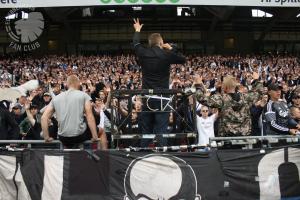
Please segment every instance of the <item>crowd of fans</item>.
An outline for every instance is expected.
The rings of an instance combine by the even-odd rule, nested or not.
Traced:
[[[133,103],[133,109],[128,109],[128,99],[116,99],[111,97],[111,91],[120,90],[130,90],[141,89],[141,69],[134,55],[120,55],[112,56],[104,55],[102,56],[47,56],[39,59],[27,58],[8,58],[0,60],[0,87],[5,88],[19,85],[33,79],[38,79],[41,83],[39,88],[30,92],[25,96],[21,96],[18,101],[10,106],[11,117],[19,127],[19,133],[13,133],[7,138],[1,139],[42,139],[43,135],[41,131],[40,118],[45,108],[53,98],[61,92],[67,89],[66,82],[68,76],[75,73],[81,81],[81,90],[92,97],[93,112],[97,123],[103,128],[106,133],[117,134],[126,134],[139,133],[139,114],[142,110],[143,101],[141,96],[136,96],[132,99]],[[251,128],[246,135],[261,135],[263,131],[262,124],[264,120],[263,113],[273,110],[265,107],[272,98],[272,90],[280,94],[278,101],[285,102],[288,107],[288,116],[294,121],[288,124],[287,131],[282,130],[277,134],[299,134],[300,126],[300,61],[295,57],[289,56],[257,55],[239,56],[224,56],[218,55],[210,56],[188,55],[186,65],[171,65],[171,72],[170,89],[181,89],[186,90],[194,87],[201,82],[208,96],[224,93],[222,86],[225,77],[232,76],[238,84],[233,86],[240,95],[250,93],[254,88],[254,79],[253,74],[258,74],[258,80],[262,85],[262,93],[250,104],[248,109],[250,114]],[[169,131],[175,133],[190,132],[196,129],[199,135],[198,140],[199,144],[208,144],[208,138],[219,135],[218,123],[226,113],[222,113],[217,106],[207,105],[203,102],[196,102],[192,94],[185,100],[179,98],[176,107],[170,114],[170,122]],[[57,122],[54,115],[49,122],[49,132],[52,138],[57,138]],[[112,115],[117,120],[112,124]],[[134,145],[127,142],[123,145]],[[10,129],[16,131],[15,126]],[[195,115],[197,120],[192,120]],[[131,130],[129,130],[129,119]],[[112,110],[117,111],[112,114]]]

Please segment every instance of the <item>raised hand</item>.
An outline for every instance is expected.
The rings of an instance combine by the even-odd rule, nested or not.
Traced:
[[[111,87],[109,86],[108,85],[105,89],[105,91],[109,93],[110,91],[111,93]]]
[[[203,84],[202,76],[199,75],[195,75],[194,81],[194,85],[197,84]]]
[[[172,50],[172,46],[170,44],[166,43],[162,45],[162,47],[163,49]]]
[[[210,91],[206,89],[205,92],[204,96],[205,95],[207,97],[211,96],[211,92]]]
[[[252,77],[254,80],[258,80],[259,78],[259,74],[257,72],[253,72]]]
[[[28,110],[30,109],[31,102],[28,98],[25,103],[25,109]]]
[[[139,18],[135,19],[133,19],[134,23],[134,25],[133,26],[136,32],[140,32],[144,24],[140,24]]]

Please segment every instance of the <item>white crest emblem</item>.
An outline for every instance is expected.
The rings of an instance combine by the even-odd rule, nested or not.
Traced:
[[[161,155],[150,154],[144,157],[137,158],[131,163],[127,169],[124,180],[124,187],[125,193],[124,200],[156,200],[179,199],[183,200],[186,199],[201,200],[201,196],[197,193],[197,180],[196,176],[192,167],[183,160],[177,157],[170,155],[165,154]]]
[[[45,25],[44,18],[41,12],[29,11],[25,11],[18,9],[14,10],[11,10],[7,16],[6,17],[6,22],[5,24],[6,30],[9,36],[14,42],[11,42],[10,47],[14,48],[15,50],[22,51],[30,51],[40,47],[39,43],[36,40],[42,35],[44,28]]]

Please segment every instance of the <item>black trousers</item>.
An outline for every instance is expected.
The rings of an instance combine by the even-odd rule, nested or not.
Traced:
[[[90,131],[89,127],[87,127],[84,133],[78,136],[72,137],[66,137],[60,136],[58,137],[59,139],[66,148],[78,148],[78,145],[81,144],[86,141],[91,139],[92,137],[91,131]]]
[[[149,103],[145,102],[143,104],[143,111],[141,114],[141,118],[140,122],[142,134],[166,134],[168,133],[168,126],[169,118],[170,112],[169,114],[169,110],[167,107],[163,112],[161,109],[162,106],[164,108],[167,103],[165,100],[161,104],[161,100],[151,99],[147,102]],[[160,135],[159,135],[155,138],[157,139],[158,146],[167,146],[168,143],[166,138],[164,138]],[[142,139],[141,142],[141,147],[143,148],[148,147],[152,140],[150,139]],[[151,108],[152,110],[158,110],[158,112],[152,112]]]

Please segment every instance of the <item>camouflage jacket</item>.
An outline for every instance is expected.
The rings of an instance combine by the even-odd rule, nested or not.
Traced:
[[[251,121],[250,108],[253,104],[259,100],[263,92],[263,83],[257,82],[254,86],[253,90],[252,90],[247,93],[243,94],[239,94],[239,100],[234,100],[233,95],[224,93],[222,94],[217,94],[208,97],[204,95],[203,90],[198,90],[196,94],[197,100],[202,104],[210,107],[214,107],[219,109],[219,116],[220,120],[218,126],[219,136],[224,137],[229,136],[227,137],[234,136],[246,136],[251,134]]]

